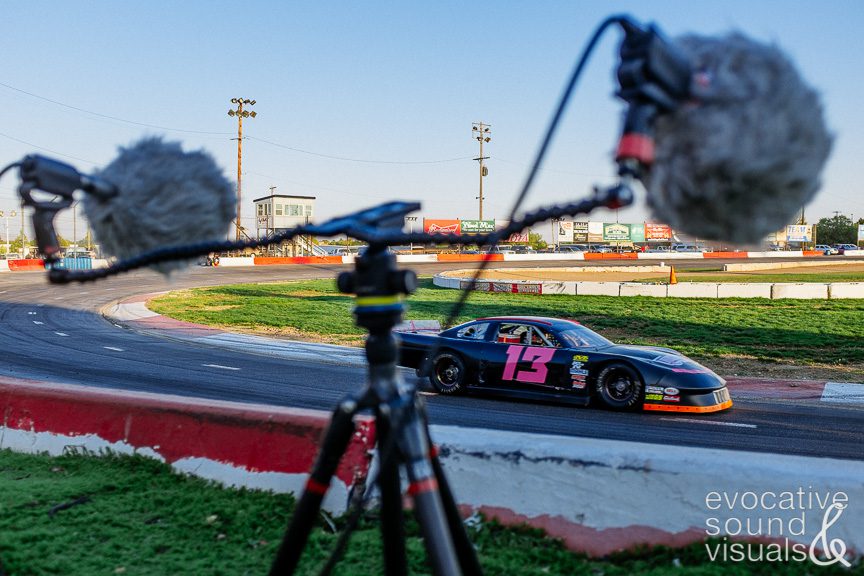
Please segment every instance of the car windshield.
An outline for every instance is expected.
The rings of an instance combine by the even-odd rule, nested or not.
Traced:
[[[559,333],[560,337],[566,342],[569,347],[579,348],[592,347],[601,347],[613,345],[613,343],[600,335],[584,327],[575,327],[569,329],[561,330]]]

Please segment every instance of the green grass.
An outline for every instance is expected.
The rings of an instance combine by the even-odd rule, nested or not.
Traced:
[[[83,576],[113,574],[146,575],[266,575],[293,508],[292,497],[257,491],[225,489],[201,480],[173,473],[167,465],[143,457],[70,455],[54,458],[21,454],[0,450],[0,563],[8,576],[24,576],[54,574]],[[701,576],[746,575],[864,574],[861,564],[852,570],[820,569],[809,563],[710,563],[703,543],[676,550],[663,548],[620,554],[606,560],[591,560],[566,550],[559,541],[547,538],[539,531],[527,528],[505,528],[493,522],[484,522],[470,532],[487,575],[584,575],[588,576],[663,575]],[[364,576],[383,573],[378,525],[369,520],[362,522],[335,574]],[[299,574],[317,574],[337,537],[322,520],[312,535]],[[415,521],[406,518],[410,574],[430,574]],[[78,500],[80,504],[50,513],[57,505]]]
[[[637,344],[670,346],[696,358],[743,357],[788,363],[845,365],[864,362],[864,300],[660,299],[645,297],[617,297],[549,295],[540,297],[528,295],[474,293],[464,308],[460,321],[495,315],[535,315],[574,318],[617,342]],[[249,284],[197,289],[173,293],[158,298],[149,305],[156,312],[191,322],[249,329],[260,327],[292,330],[331,341],[358,343],[363,332],[354,326],[351,312],[352,298],[337,292],[333,281],[317,280],[276,284]],[[416,294],[410,296],[407,318],[444,320],[459,292],[434,287],[430,280],[424,280]]]

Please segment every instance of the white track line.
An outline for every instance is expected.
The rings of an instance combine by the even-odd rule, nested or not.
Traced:
[[[67,337],[70,336],[66,333],[60,332],[55,331],[54,333],[59,336]]]
[[[202,364],[202,366],[226,370],[238,371],[241,370],[240,368],[221,365],[215,364]]]
[[[44,323],[40,321],[35,321],[34,319],[33,323],[36,325],[43,325]]]
[[[745,428],[757,428],[757,425],[744,423],[727,422],[712,420],[704,420],[689,418],[679,418],[661,417],[660,420],[676,422],[684,422],[691,423],[715,425]]]
[[[109,350],[119,352],[124,352],[124,349],[116,347],[108,346],[103,346],[103,348]]]

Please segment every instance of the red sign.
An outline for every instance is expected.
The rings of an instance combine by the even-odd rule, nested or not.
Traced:
[[[424,218],[423,223],[425,233],[440,234],[461,234],[460,223],[459,219],[428,219]]]
[[[668,225],[662,224],[655,224],[645,223],[645,241],[668,241],[672,239],[672,230]]]

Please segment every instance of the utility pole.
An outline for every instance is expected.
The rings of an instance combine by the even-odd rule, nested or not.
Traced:
[[[4,213],[4,211],[0,210],[0,218],[3,218],[5,221],[5,238],[6,236],[5,253],[7,256],[7,259],[10,251],[9,224],[9,217],[14,218],[17,214],[14,210],[8,215]]]
[[[244,105],[252,106],[257,102],[253,100],[239,98],[232,98],[231,103],[237,105],[236,109],[229,109],[228,116],[236,116],[238,120],[238,135],[237,140],[238,144],[237,167],[237,198],[236,219],[235,223],[236,231],[235,239],[239,242],[242,238],[241,212],[242,198],[242,187],[241,183],[242,173],[242,122],[244,117],[256,117],[256,112],[244,110]]]
[[[479,142],[480,148],[479,157],[473,159],[479,162],[479,196],[476,198],[479,199],[479,220],[483,220],[483,178],[488,174],[488,170],[484,165],[484,160],[490,157],[483,155],[483,144],[491,141],[491,126],[482,122],[475,122],[472,126],[472,132],[475,133],[474,138]]]

